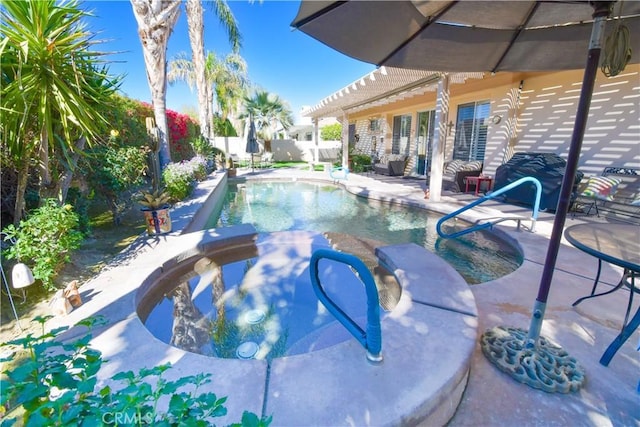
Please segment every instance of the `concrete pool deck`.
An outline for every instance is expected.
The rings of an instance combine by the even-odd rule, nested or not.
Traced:
[[[290,387],[297,400],[270,407],[256,391],[264,389],[265,376],[257,375],[253,365],[265,362],[217,359],[211,388],[220,396],[228,396],[229,417],[218,422],[238,421],[243,410],[275,416],[272,425],[414,425],[419,418],[429,415],[426,407],[420,413],[408,414],[407,409],[420,393],[445,397],[429,379],[429,375],[455,377],[450,391],[463,393],[460,404],[423,421],[421,425],[441,425],[453,413],[449,426],[544,425],[627,426],[640,425],[640,394],[636,391],[640,378],[640,352],[636,351],[639,337],[637,331],[620,349],[607,368],[599,364],[599,357],[619,332],[629,293],[624,290],[571,307],[572,302],[590,291],[597,261],[564,242],[559,253],[542,334],[561,346],[585,368],[587,379],[582,389],[574,394],[548,394],[519,383],[496,369],[481,353],[478,334],[493,326],[512,326],[527,329],[544,262],[553,215],[542,213],[534,232],[516,231],[515,222],[505,222],[496,229],[519,244],[524,254],[524,263],[517,271],[505,277],[461,290],[462,295],[472,295],[478,317],[465,315],[463,323],[444,321],[440,316],[432,317],[434,328],[444,333],[438,347],[427,348],[420,360],[406,359],[394,366],[401,353],[391,345],[383,363],[399,371],[394,375],[380,377],[370,390],[365,383],[360,396],[331,393],[330,383],[348,382],[354,366],[326,367]],[[117,372],[172,361],[175,367],[167,372],[168,379],[193,374],[210,365],[211,359],[185,352],[159,342],[144,328],[135,313],[135,296],[141,283],[174,253],[188,252],[202,240],[202,234],[192,233],[182,237],[174,234],[157,238],[140,239],[112,266],[81,287],[84,304],[69,315],[51,322],[51,327],[75,322],[89,315],[103,314],[112,322],[94,332],[93,343],[108,361],[99,375],[106,379]],[[342,184],[353,193],[378,199],[427,207],[442,212],[449,212],[461,206],[461,199],[468,199],[471,195],[445,196],[439,203],[424,201],[420,187],[410,180],[385,182],[367,176],[351,175]],[[219,174],[204,184],[193,200],[176,208],[172,215],[174,229],[182,229],[194,216],[194,209],[205,202],[214,185],[226,179]],[[239,174],[239,178],[307,179],[332,181],[327,173],[273,170]],[[526,214],[521,208],[494,202],[477,210],[468,219],[506,214]],[[326,349],[342,364],[346,354],[354,353],[365,365],[363,349],[353,341],[340,349]],[[610,284],[618,283],[620,270],[604,264],[601,280]],[[351,398],[367,402],[371,410],[362,405],[351,413],[340,411]],[[406,385],[406,376],[424,374],[427,381]],[[232,238],[231,230],[219,229],[215,237],[222,240]],[[466,340],[464,330],[475,329],[478,335]],[[291,369],[295,363],[283,360],[279,369]],[[296,411],[306,406],[315,409],[312,414]],[[424,282],[426,272],[422,270],[416,277]],[[362,369],[374,370],[380,367],[362,365]],[[387,400],[389,396],[398,400],[399,406]],[[567,225],[581,221],[568,218]],[[383,334],[383,352],[388,343]],[[277,403],[278,396],[271,396],[271,401]],[[469,318],[476,323],[469,329]],[[274,365],[269,375],[279,370]],[[638,297],[632,310],[638,307]]]

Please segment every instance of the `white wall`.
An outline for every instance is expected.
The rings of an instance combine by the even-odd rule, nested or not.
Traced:
[[[525,79],[517,113],[517,136],[510,149],[505,150],[509,121],[504,119],[498,126],[490,124],[485,161],[485,171],[489,173],[509,158],[513,152],[527,151],[536,152],[552,152],[566,158],[571,141],[583,75],[582,70],[532,76]],[[589,175],[600,174],[606,166],[640,167],[640,69],[638,65],[629,65],[625,71],[617,76],[609,78],[598,72],[590,107],[579,162],[579,170]],[[492,98],[498,102],[492,102],[492,113],[503,115],[503,119],[509,118],[508,108],[514,101],[513,94],[503,92],[501,98]]]
[[[299,141],[292,139],[276,139],[271,141],[271,151],[274,155],[274,161],[304,161],[308,162],[312,161],[314,157],[315,145],[314,141]],[[246,155],[246,139],[239,137],[215,137],[213,145],[227,153],[235,154],[242,158]],[[341,145],[340,141],[320,141],[318,146],[320,157],[320,161],[333,161],[337,160]],[[264,148],[264,145],[259,141],[262,152]]]

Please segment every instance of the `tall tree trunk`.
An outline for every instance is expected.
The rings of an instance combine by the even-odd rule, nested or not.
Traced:
[[[206,138],[210,138],[211,134],[210,128],[213,124],[209,121],[211,106],[207,101],[207,86],[205,74],[204,28],[203,15],[203,8],[200,0],[186,0],[186,7],[189,38],[192,51],[192,55],[199,108],[200,133]]]
[[[208,131],[210,132],[206,136],[212,141],[215,136],[213,125],[213,89],[212,84],[207,84],[205,92],[206,99],[205,103],[208,105],[207,112],[208,115],[205,120],[210,124]]]
[[[74,153],[71,157],[71,163],[65,166],[65,170],[62,176],[58,182],[58,188],[56,192],[59,196],[59,200],[61,204],[64,204],[69,189],[73,178],[74,171],[77,165],[80,154],[84,149],[86,144],[86,138],[82,135],[74,144]]]
[[[25,202],[25,195],[28,181],[29,171],[29,160],[30,156],[25,156],[18,166],[17,175],[16,198],[14,207],[13,224],[17,227],[25,212],[26,203]]]
[[[47,130],[43,128],[41,134],[39,148],[39,195],[41,201],[55,196],[49,162],[49,139]]]
[[[130,0],[138,25],[138,31],[142,45],[148,80],[151,93],[156,124],[160,131],[160,144],[159,157],[161,170],[171,161],[168,137],[168,128],[166,112],[167,67],[166,54],[168,40],[179,15],[180,1],[152,0]]]

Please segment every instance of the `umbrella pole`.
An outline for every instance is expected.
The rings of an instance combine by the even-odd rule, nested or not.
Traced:
[[[486,357],[501,370],[511,375],[515,379],[528,385],[549,392],[561,392],[566,393],[578,390],[584,381],[584,370],[575,359],[560,347],[554,345],[540,335],[555,265],[561,242],[565,222],[571,199],[571,194],[575,178],[597,72],[606,21],[614,1],[594,2],[594,20],[588,54],[572,137],[555,217],[537,297],[534,305],[530,327],[528,332],[518,328],[496,327],[485,332],[481,339],[482,350]]]

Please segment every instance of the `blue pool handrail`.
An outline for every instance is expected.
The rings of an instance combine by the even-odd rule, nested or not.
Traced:
[[[357,257],[350,254],[328,249],[319,249],[312,253],[310,271],[313,290],[320,301],[328,310],[363,346],[367,351],[367,359],[373,363],[381,363],[383,358],[381,350],[382,344],[379,301],[378,293],[373,276],[364,263]],[[318,270],[320,260],[324,258],[333,260],[347,265],[354,268],[364,285],[367,299],[367,319],[366,332],[341,309],[326,293],[320,283]]]
[[[445,233],[441,228],[442,224],[448,220],[453,218],[461,213],[474,207],[488,200],[493,199],[514,188],[526,183],[533,183],[536,187],[536,195],[534,204],[532,209],[531,226],[531,231],[534,232],[539,210],[542,188],[540,181],[533,177],[524,177],[508,185],[488,194],[453,212],[444,216],[437,222],[436,229],[439,236],[443,238],[456,238],[469,233],[493,227],[498,222],[514,218],[502,218],[496,221],[491,221],[478,223],[468,228],[452,233]]]

